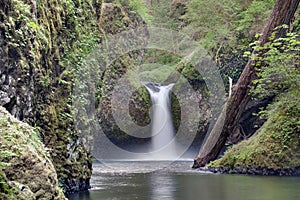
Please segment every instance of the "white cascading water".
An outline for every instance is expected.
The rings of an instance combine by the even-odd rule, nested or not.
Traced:
[[[176,148],[176,142],[174,139],[175,133],[171,113],[171,102],[170,93],[174,84],[170,84],[166,86],[163,86],[159,84],[151,83],[146,83],[145,85],[150,95],[152,104],[151,121],[151,128],[152,134],[150,151],[153,152],[161,151],[162,153],[156,154],[156,159],[171,159],[177,157]],[[162,152],[160,149],[164,149]]]

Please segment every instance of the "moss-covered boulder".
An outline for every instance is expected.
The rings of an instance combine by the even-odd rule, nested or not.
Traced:
[[[27,124],[17,120],[2,107],[0,107],[0,166],[0,199],[44,199],[44,200],[55,199],[59,200],[66,199],[63,194],[61,189],[59,189],[57,175],[55,169],[43,144],[40,140],[39,132]]]
[[[212,162],[209,166],[213,171],[249,174],[272,175],[300,175],[300,131],[299,120],[300,106],[298,99],[299,91],[294,93],[291,92],[283,96],[275,103],[270,106],[268,121],[257,131],[257,133],[247,140],[243,141],[232,147],[218,160]]]

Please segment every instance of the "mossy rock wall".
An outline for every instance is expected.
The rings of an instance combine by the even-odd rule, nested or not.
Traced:
[[[100,0],[57,0],[51,1],[41,0],[37,1],[15,0],[4,0],[0,4],[0,104],[18,119],[40,128],[42,139],[49,151],[60,181],[66,192],[85,190],[90,187],[89,182],[92,171],[92,162],[91,147],[87,143],[86,136],[76,130],[73,117],[72,98],[73,80],[84,59],[107,34],[114,34],[143,22],[136,14],[132,13],[126,8],[125,3],[116,5],[111,3],[104,3]],[[123,68],[127,67],[128,62],[124,62]]]
[[[11,113],[19,119],[41,128],[42,138],[47,148],[51,149],[50,153],[60,180],[66,192],[76,191],[88,188],[91,174],[91,153],[84,146],[82,138],[74,129],[72,116],[70,95],[72,91],[72,77],[81,57],[89,53],[85,48],[90,48],[100,35],[98,28],[98,15],[101,5],[101,1],[79,1],[75,0],[51,1],[42,1],[5,0],[0,6],[0,21],[1,48],[0,52],[1,74],[1,104]]]
[[[135,42],[137,49],[130,52],[124,52],[124,54],[117,56],[115,60],[105,69],[99,82],[99,103],[98,116],[101,128],[110,140],[116,143],[134,142],[135,138],[129,136],[118,127],[113,116],[112,96],[115,90],[119,91],[119,96],[126,96],[127,88],[119,89],[126,84],[131,84],[129,79],[122,84],[120,82],[121,79],[125,77],[127,73],[134,73],[142,59],[144,51],[141,47],[146,44],[147,36],[147,31],[146,29],[139,33],[139,31],[136,40],[132,40],[127,44],[131,47],[135,47]],[[104,3],[103,7],[102,24],[103,24],[102,28],[108,39],[115,35],[129,31],[131,29],[140,29],[146,26],[145,21],[134,12],[130,12],[126,6],[126,2],[123,1],[117,4],[111,3]],[[140,125],[146,125],[150,119],[147,111],[150,106],[150,99],[145,87],[138,86],[131,96],[129,102],[130,114],[135,122]],[[118,55],[123,50],[116,47],[117,49],[109,53]],[[137,83],[138,79],[133,75],[131,76],[133,84]],[[117,101],[122,101],[121,99]]]

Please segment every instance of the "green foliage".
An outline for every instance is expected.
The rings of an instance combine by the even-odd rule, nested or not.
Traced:
[[[156,64],[146,64],[142,65],[142,68],[145,68],[145,71],[141,72],[139,75],[140,79],[147,82],[154,82],[158,83],[162,82],[167,79],[170,74],[174,71],[174,67],[172,66]]]
[[[248,140],[243,141],[227,150],[222,158],[211,163],[210,166],[215,167],[228,167],[233,168],[242,166],[243,167],[249,167],[258,166],[276,169],[283,168],[292,168],[300,166],[300,117],[299,119],[300,111],[299,97],[300,93],[298,90],[296,93],[291,91],[277,99],[277,101],[269,107],[268,116],[268,120],[258,132]]]
[[[247,1],[237,0],[230,1],[222,0],[217,2],[213,1],[197,0],[190,0],[187,6],[187,13],[182,18],[190,23],[183,29],[184,32],[192,37],[200,43],[205,48],[210,52],[216,63],[226,86],[228,89],[228,81],[229,77],[232,78],[234,83],[237,81],[243,69],[247,62],[247,58],[243,57],[243,52],[250,50],[248,44],[254,40],[255,33],[261,31],[266,21],[274,3],[274,0],[262,1],[264,0],[245,0]]]
[[[88,32],[79,39],[81,40],[76,41],[74,45],[66,48],[65,53],[63,60],[64,65],[67,67],[67,71],[66,71],[62,74],[65,76],[75,75],[71,73],[77,71],[78,71],[82,66],[84,60],[89,53],[93,50],[99,39],[97,34],[93,32],[90,30],[92,32]],[[64,81],[60,79],[61,83],[65,83],[67,82],[62,82]]]
[[[297,91],[300,87],[300,77],[299,64],[300,46],[299,35],[295,33],[288,33],[285,37],[276,39],[272,39],[270,42],[259,48],[255,47],[258,52],[254,56],[258,63],[263,63],[267,67],[258,68],[257,73],[258,79],[254,81],[255,87],[252,88],[252,92],[260,98],[275,94],[281,94],[288,91]],[[270,37],[274,38],[275,33]]]
[[[227,151],[222,158],[212,163],[211,166],[218,167],[228,167],[233,168],[241,166],[243,167],[260,166],[276,169],[281,168],[291,168],[300,166],[300,106],[299,102],[300,90],[300,71],[299,66],[300,42],[298,41],[299,35],[293,33],[289,33],[283,38],[274,39],[276,32],[270,37],[270,42],[266,43],[263,47],[255,46],[257,52],[254,57],[259,64],[257,70],[258,79],[254,81],[255,87],[252,88],[252,92],[260,98],[276,94],[276,98],[274,102],[268,106],[266,110],[261,111],[260,115],[268,120],[259,131],[248,140],[242,142],[234,146]],[[254,42],[256,45],[258,42]],[[284,26],[278,28],[286,27]]]
[[[242,34],[247,37],[253,37],[254,34],[261,31],[264,24],[266,20],[270,14],[272,7],[274,4],[274,0],[269,0],[265,1],[259,0],[255,0],[251,2],[247,8],[238,13],[236,17],[236,30],[240,32]]]
[[[8,58],[4,68],[14,65],[14,70],[6,75],[14,72],[14,77],[22,81],[10,82],[10,87],[16,87],[16,98],[26,99],[30,102],[21,101],[20,105],[16,105],[22,109],[27,109],[27,105],[31,105],[33,109],[29,117],[25,116],[27,120],[41,127],[41,132],[43,136],[43,140],[51,150],[50,152],[57,169],[59,165],[64,165],[66,160],[69,156],[66,152],[68,151],[67,145],[77,140],[78,136],[74,130],[73,118],[70,97],[72,92],[73,80],[76,70],[81,67],[81,63],[93,48],[99,39],[98,23],[95,3],[100,5],[99,1],[86,0],[36,1],[36,8],[34,2],[22,0],[7,0],[7,6],[1,7],[3,11],[0,15],[3,19],[0,24],[5,34],[5,42],[0,41],[4,49],[8,49],[13,48],[15,52],[13,56]],[[35,149],[41,137],[32,132],[31,140],[25,140],[31,148]],[[84,162],[89,159],[82,155],[80,159],[85,160],[80,164],[85,170],[77,169],[77,176],[81,178],[83,174],[89,173]],[[71,168],[57,172],[60,178],[62,173],[66,173],[67,178],[73,169]],[[15,144],[10,155],[11,157],[18,153],[16,150],[19,144]],[[4,138],[12,142],[15,139],[9,135]],[[19,132],[20,127],[15,127]],[[60,145],[62,140],[65,145]],[[0,165],[5,166],[3,161]],[[4,130],[1,126],[0,132]],[[0,157],[6,159],[2,154]]]
[[[56,187],[58,186],[55,171],[49,157],[46,154],[44,144],[41,143],[39,135],[36,128],[30,127],[29,125],[19,121],[9,114],[4,108],[0,107],[0,162],[0,199],[32,199],[30,194],[24,191],[32,189],[34,192],[41,191],[36,195],[41,197],[50,196],[56,196],[60,199],[64,199],[62,193],[59,193]],[[25,186],[26,190],[22,190],[18,187],[19,183]],[[50,178],[52,182],[42,182],[45,178],[45,177]],[[44,190],[45,186],[54,190],[52,191]],[[42,172],[42,174],[36,173],[38,172]],[[41,183],[44,185],[40,186]]]
[[[261,30],[271,10],[275,0],[261,1],[263,0],[245,1],[241,1],[237,0],[231,1],[222,0],[217,2],[214,1],[210,2],[202,0],[191,0],[188,6],[188,13],[183,17],[190,21],[193,30],[191,30],[205,47],[211,49],[216,49],[217,46],[224,43],[234,45],[239,44],[240,40],[244,40],[244,37],[252,38],[256,32]],[[192,28],[188,27],[189,31]]]
[[[219,1],[191,0],[188,6],[188,11],[184,17],[184,18],[190,22],[191,26],[192,27],[188,27],[189,32],[192,32],[196,38],[200,40],[201,44],[205,47],[209,49],[214,49],[226,40],[232,41],[236,37],[234,32],[234,28],[233,24],[235,15],[239,9],[238,4],[234,1],[227,1],[223,0]]]
[[[152,21],[152,17],[149,13],[147,9],[144,5],[142,1],[143,0],[130,0],[129,3],[128,3],[131,9],[132,10],[136,12],[145,20],[148,25],[151,25]]]
[[[144,57],[144,64],[140,67],[139,71],[139,75],[140,79],[144,81],[157,82],[162,82],[167,79],[170,74],[175,70],[176,64],[180,61],[180,57],[164,51],[152,50],[147,50],[147,51]]]
[[[151,5],[148,5],[149,13],[150,13],[152,17],[151,24],[152,25],[156,27],[161,27],[169,29],[176,30],[179,28],[180,24],[180,23],[177,18],[173,16],[171,5],[172,0],[161,0],[157,1],[153,0]]]

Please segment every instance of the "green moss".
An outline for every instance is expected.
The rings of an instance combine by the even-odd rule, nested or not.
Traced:
[[[44,96],[41,104],[37,105],[41,115],[36,123],[41,127],[44,142],[50,150],[50,153],[60,180],[66,180],[75,181],[84,178],[89,178],[91,174],[91,169],[85,166],[90,166],[91,160],[91,152],[87,152],[77,161],[81,162],[81,166],[75,163],[72,154],[66,146],[73,146],[83,135],[76,131],[74,125],[72,102],[72,91],[76,74],[82,68],[82,64],[87,55],[92,51],[95,46],[99,41],[101,33],[98,30],[97,8],[92,5],[102,5],[99,1],[94,2],[89,0],[84,1],[76,0],[66,0],[59,2],[55,2],[48,4],[42,1],[37,9],[41,16],[38,20],[38,25],[46,28],[42,30],[44,35],[49,35],[50,41],[46,42],[39,38],[38,42],[46,44],[46,48],[54,49],[50,58],[48,57],[46,61],[47,68],[41,68],[42,75],[39,79],[40,86],[43,87]],[[71,167],[65,168],[64,163],[69,162]],[[80,146],[72,153],[77,154],[78,149],[85,148]],[[78,167],[79,169],[74,174],[73,170]],[[46,7],[53,13],[47,13]],[[58,70],[62,72],[59,73],[53,73]]]
[[[245,167],[260,166],[275,169],[292,168],[300,166],[300,122],[299,118],[300,110],[300,106],[298,101],[299,91],[294,91],[286,94],[278,99],[278,101],[271,106],[272,110],[269,110],[269,116],[268,120],[256,134],[249,139],[234,146],[227,151],[222,158],[211,163],[209,166],[214,167],[228,167],[232,168],[239,167]]]

